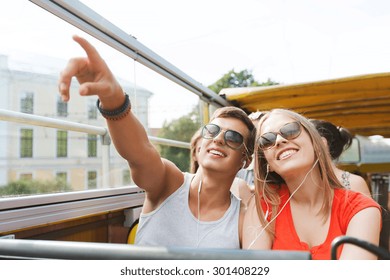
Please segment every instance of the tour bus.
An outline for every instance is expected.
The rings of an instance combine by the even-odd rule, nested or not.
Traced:
[[[338,160],[337,164],[340,168],[363,176],[369,184],[373,198],[383,207],[383,226],[381,236],[381,246],[389,250],[389,233],[390,223],[389,210],[390,185],[389,181],[390,169],[390,95],[388,90],[390,86],[390,73],[371,73],[371,74],[295,84],[264,87],[230,88],[224,89],[219,93],[227,100],[249,112],[265,111],[275,108],[288,108],[300,113],[309,118],[329,121],[338,126],[346,128],[355,136],[349,149],[344,152]]]
[[[97,114],[94,98],[79,98],[73,93],[77,106],[70,108],[56,96],[58,73],[37,73],[29,69],[11,69],[7,57],[0,56],[0,78],[2,99],[0,103],[0,123],[2,149],[0,176],[2,186],[16,181],[20,183],[32,179],[49,180],[55,178],[69,187],[49,193],[33,193],[28,195],[8,194],[0,197],[0,258],[5,259],[311,259],[310,254],[304,252],[191,249],[181,248],[145,248],[133,245],[144,196],[144,191],[133,184],[126,164],[114,149],[103,118]],[[293,109],[311,118],[326,119],[349,129],[356,137],[350,150],[344,155],[339,164],[347,170],[366,174],[369,179],[373,196],[383,207],[383,224],[380,247],[345,238],[336,241],[334,250],[343,243],[355,243],[378,254],[380,258],[388,258],[389,242],[389,228],[388,203],[390,164],[390,93],[390,73],[381,73],[301,84],[251,88],[228,88],[217,94],[196,81],[87,6],[77,1],[58,1],[30,0],[44,13],[50,14],[51,18],[74,27],[100,41],[109,48],[182,88],[189,94],[199,99],[202,123],[206,123],[215,108],[233,105],[241,108],[248,113],[279,107]],[[132,99],[137,99],[136,115],[147,128],[148,112],[147,100],[153,93],[123,80],[123,86]],[[152,143],[189,149],[189,143],[155,137],[149,130]],[[77,85],[70,90],[76,93]],[[86,153],[79,157],[80,150]]]

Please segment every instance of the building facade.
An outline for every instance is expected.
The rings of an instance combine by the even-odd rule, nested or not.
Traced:
[[[65,181],[74,190],[81,190],[128,185],[132,182],[127,164],[118,154],[111,143],[110,148],[110,186],[102,186],[102,140],[100,136],[45,127],[41,127],[11,122],[1,120],[0,125],[0,142],[2,149],[0,149],[0,186],[22,179],[42,181],[60,179]],[[0,55],[0,109],[8,110],[96,126],[106,127],[105,119],[98,113],[96,106],[97,96],[80,97],[78,93],[78,84],[76,80],[73,81],[71,91],[71,102],[65,103],[60,98],[57,85],[59,72],[45,73],[41,71],[13,69],[8,56]],[[120,80],[123,87],[132,100],[133,110],[145,128],[148,128],[148,102],[153,93],[140,87],[135,88],[130,82]]]

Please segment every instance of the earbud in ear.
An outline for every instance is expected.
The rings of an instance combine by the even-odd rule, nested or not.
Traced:
[[[244,169],[246,164],[246,160],[243,160],[242,170],[243,169]]]
[[[269,173],[270,169],[269,163],[268,165],[267,163],[266,168],[267,173]]]

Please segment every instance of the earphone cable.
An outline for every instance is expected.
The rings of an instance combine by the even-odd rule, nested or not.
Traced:
[[[311,168],[306,174],[302,181],[292,194],[289,197],[280,210],[270,221],[270,222],[267,223],[260,232],[250,244],[248,247],[248,249],[252,249],[251,248],[257,240],[264,232],[267,227],[277,218],[284,209],[288,203],[292,198],[294,194],[298,191],[305,181],[307,177],[311,172],[314,168],[316,164],[317,164],[319,159],[317,159]],[[268,207],[268,204],[267,205]]]

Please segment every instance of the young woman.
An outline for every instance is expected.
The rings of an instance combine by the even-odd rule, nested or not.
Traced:
[[[331,157],[333,161],[338,160],[342,153],[349,148],[352,143],[353,135],[346,129],[342,127],[337,127],[332,123],[327,121],[321,120],[317,120],[311,119],[310,122],[314,125],[324,141],[329,150]],[[364,194],[369,197],[371,196],[370,190],[364,178],[358,175],[349,173],[348,171],[342,170],[337,167],[335,163],[333,163],[333,168],[335,173],[339,180],[345,188],[360,192]]]
[[[292,111],[280,109],[275,109],[265,114],[259,121],[255,149],[255,198],[250,201],[244,222],[243,247],[249,249],[301,250],[310,251],[313,259],[331,259],[331,243],[337,236],[346,235],[358,238],[378,245],[381,225],[381,214],[379,205],[373,200],[359,193],[347,190],[340,183],[333,171],[332,162],[328,151],[317,130],[306,118]],[[376,259],[374,255],[356,246],[348,244],[343,246],[338,255],[340,259]]]

